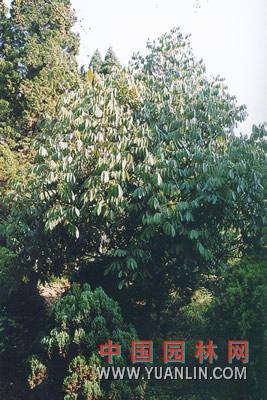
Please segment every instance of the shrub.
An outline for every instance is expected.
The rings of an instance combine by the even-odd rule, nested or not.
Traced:
[[[250,352],[250,378],[247,385],[242,385],[250,394],[249,398],[254,399],[263,398],[263,391],[265,375],[266,371],[265,362],[267,354],[267,320],[266,316],[267,302],[267,280],[266,257],[258,258],[250,258],[243,261],[238,264],[228,268],[224,274],[218,289],[218,293],[211,308],[210,317],[214,333],[225,340],[229,339],[244,339],[249,340]]]
[[[135,388],[127,381],[119,382],[112,382],[108,381],[100,383],[97,372],[98,367],[106,364],[106,360],[100,358],[98,354],[99,345],[106,343],[109,338],[115,343],[121,344],[124,352],[123,357],[114,359],[116,365],[122,365],[129,360],[129,346],[131,339],[136,338],[136,332],[133,327],[126,325],[121,316],[118,304],[106,295],[102,288],[97,288],[93,292],[88,284],[81,287],[74,283],[69,292],[56,303],[52,314],[53,321],[50,333],[41,340],[41,349],[39,357],[35,356],[31,359],[31,374],[28,381],[31,388],[38,388],[39,392],[43,386],[51,399],[58,399],[62,393],[62,386],[65,400],[83,399],[90,400],[106,398],[112,394],[112,399],[133,399],[134,394],[139,388]]]

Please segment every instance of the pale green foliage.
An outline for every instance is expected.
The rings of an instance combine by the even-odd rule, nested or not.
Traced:
[[[105,75],[110,74],[115,71],[120,69],[121,67],[118,59],[112,47],[109,47],[109,48],[101,65],[100,72]]]
[[[45,378],[46,380],[46,370],[47,370],[45,365],[43,365],[37,357],[32,357],[30,361],[31,373],[31,375],[29,379],[28,378],[28,383],[31,389],[32,389],[36,386],[42,383]]]
[[[172,290],[179,288],[187,297],[196,286],[203,273],[218,273],[221,267],[230,257],[242,254],[254,241],[263,211],[262,167],[264,158],[263,150],[251,140],[236,137],[231,133],[235,123],[243,118],[244,111],[228,93],[222,79],[208,80],[204,66],[193,59],[188,41],[176,29],[150,46],[146,58],[136,55],[128,72],[114,72],[110,75],[97,77],[92,84],[84,85],[78,92],[67,95],[58,112],[57,118],[48,120],[43,127],[43,138],[38,142],[36,162],[27,186],[21,190],[17,184],[10,226],[7,237],[12,249],[20,252],[20,263],[28,268],[29,276],[33,273],[44,278],[51,272],[56,274],[67,268],[79,267],[81,261],[95,258],[104,263],[106,272],[117,275],[119,288],[136,286],[139,298],[157,303],[157,311],[161,308]],[[12,218],[21,222],[12,224]]]
[[[64,380],[63,386],[64,390],[67,394],[64,396],[64,400],[75,400],[79,398],[79,391],[83,399],[89,400],[93,400],[100,399],[102,394],[99,383],[98,375],[95,367],[100,365],[99,361],[96,357],[92,356],[89,362],[83,357],[78,356],[71,361],[69,368],[69,374]]]
[[[1,190],[1,186],[5,184],[10,178],[14,178],[19,166],[18,160],[17,160],[12,152],[8,146],[8,145],[0,142],[0,188]]]
[[[192,285],[199,274],[217,266],[234,254],[233,250],[240,252],[253,241],[262,210],[261,203],[263,197],[260,166],[263,159],[262,150],[251,141],[236,137],[231,133],[236,122],[243,119],[244,111],[228,93],[222,79],[209,80],[206,76],[204,65],[193,58],[188,42],[176,29],[168,35],[163,35],[157,42],[148,45],[149,53],[145,58],[138,55],[133,59],[129,73],[117,73],[97,79],[94,83],[81,88],[77,93],[67,96],[58,113],[58,118],[46,122],[42,144],[38,144],[38,154],[34,171],[35,177],[31,189],[33,201],[41,208],[46,230],[52,232],[60,227],[77,242],[77,252],[81,243],[79,257],[101,255],[113,260],[107,270],[118,274],[122,285],[131,283],[139,277],[145,278],[153,276],[155,269],[159,271],[158,279],[165,280],[166,288],[162,287],[162,293],[173,285]]]
[[[112,382],[100,382],[96,368],[107,364],[105,359],[101,360],[98,353],[100,344],[104,344],[110,339],[115,343],[119,343],[123,346],[124,354],[123,359],[114,356],[114,364],[123,365],[129,360],[129,350],[131,340],[136,337],[136,332],[132,327],[124,323],[117,303],[108,297],[100,287],[92,292],[88,284],[80,288],[74,284],[69,292],[58,301],[53,312],[53,327],[49,334],[42,339],[42,346],[47,355],[47,360],[43,362],[34,356],[31,362],[31,374],[29,378],[30,387],[33,388],[48,380],[48,384],[52,384],[51,389],[60,394],[63,382],[64,400],[80,399],[89,400],[104,399],[114,393],[114,398],[124,400],[133,399],[134,391],[128,381],[123,382],[124,390],[128,389],[128,396],[124,397],[120,392],[120,383]],[[64,374],[62,383],[57,375],[58,356],[61,361],[61,370]]]
[[[265,209],[266,145],[264,128],[255,128],[251,138],[237,137],[233,134],[236,124],[244,119],[246,112],[228,92],[224,82],[220,77],[208,78],[203,63],[195,60],[187,38],[176,29],[149,44],[147,56],[135,55],[126,71],[111,63],[109,72],[90,73],[88,81],[75,91],[65,81],[62,87],[58,78],[68,64],[68,55],[76,49],[68,34],[58,45],[52,46],[50,33],[57,43],[54,31],[49,29],[46,38],[51,47],[52,58],[66,46],[69,50],[64,52],[62,64],[55,63],[55,86],[67,94],[58,106],[56,115],[46,118],[36,148],[35,162],[26,180],[14,183],[12,192],[6,199],[10,212],[0,231],[6,247],[2,252],[4,264],[0,277],[11,276],[14,282],[36,285],[38,281],[62,274],[77,278],[80,268],[96,271],[91,284],[101,281],[113,294],[115,284],[122,290],[124,308],[132,306],[144,316],[150,332],[158,332],[173,300],[176,318],[177,310],[204,331],[209,302],[201,304],[191,296],[206,283],[217,282],[227,261],[245,254],[261,235]],[[44,377],[56,400],[61,397],[63,384],[67,400],[99,397],[99,383],[95,378],[98,345],[112,336],[120,343],[132,339],[135,332],[124,324],[117,305],[99,288],[93,292],[87,287],[75,287],[56,304],[51,325],[41,344],[44,351],[42,361],[33,358],[31,386],[39,385]],[[47,109],[52,114],[56,101],[45,82],[50,76],[49,62],[40,71],[39,44],[34,33],[30,38],[20,37],[25,46],[15,43],[24,67],[21,71],[23,97],[20,112],[31,125]],[[123,382],[107,383],[108,387],[101,387],[103,397],[126,400],[134,397],[132,388]],[[32,8],[23,10],[22,3],[16,0],[14,11],[18,26],[24,23],[33,29]],[[239,301],[239,295],[250,297],[250,289],[227,291],[228,299],[219,299],[218,304],[226,310]],[[0,111],[6,118],[10,113],[11,101],[5,94]],[[63,32],[61,14],[53,13],[53,20]],[[237,276],[250,287],[253,274]],[[25,53],[20,54],[21,49],[32,49],[37,56],[33,60]],[[3,83],[9,64],[2,64],[0,78]],[[59,2],[41,2],[45,11]],[[45,43],[41,54],[49,59],[50,53]],[[240,324],[247,327],[248,310]],[[49,13],[44,13],[44,25],[50,21]],[[69,4],[60,2],[68,16]],[[9,71],[14,84],[18,74]],[[65,29],[70,33],[71,16]],[[34,97],[39,90],[44,100]],[[8,40],[7,53],[12,49]]]
[[[102,59],[101,55],[98,49],[94,52],[94,53],[90,61],[89,68],[94,72],[99,73],[103,62]]]

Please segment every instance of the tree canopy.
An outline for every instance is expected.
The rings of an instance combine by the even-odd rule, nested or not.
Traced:
[[[100,73],[101,66],[103,62],[101,54],[99,50],[97,49],[92,56],[89,64],[89,68],[94,72]]]
[[[39,0],[35,2],[13,0],[9,11],[2,0],[0,6],[1,19],[0,36],[0,81],[1,99],[0,103],[1,121],[1,133],[5,135],[12,134],[25,134],[35,130],[36,123],[43,117],[46,112],[52,113],[59,97],[78,85],[79,79],[75,57],[77,54],[79,41],[77,35],[72,32],[72,28],[75,18],[70,5],[70,1],[64,0],[53,0],[49,1]]]
[[[146,57],[135,55],[128,72],[116,71],[84,86],[80,90],[65,97],[58,111],[57,117],[47,121],[43,127],[43,139],[37,143],[38,153],[29,186],[14,198],[13,212],[22,215],[21,207],[25,210],[27,222],[22,219],[20,225],[12,230],[9,239],[31,265],[41,273],[61,271],[65,266],[79,264],[80,260],[98,257],[104,261],[106,273],[111,272],[118,276],[120,288],[145,280],[153,292],[159,284],[163,296],[167,297],[171,290],[193,288],[204,272],[216,271],[236,251],[242,252],[252,244],[257,235],[257,228],[261,219],[263,193],[261,168],[265,154],[248,139],[236,137],[232,132],[236,123],[244,118],[245,110],[237,105],[235,98],[229,95],[221,78],[207,79],[204,65],[193,58],[188,41],[177,29],[162,37],[158,41],[148,45],[149,52]],[[35,237],[40,229],[40,243]],[[32,256],[32,248],[38,249]],[[22,228],[26,235],[19,233]]]

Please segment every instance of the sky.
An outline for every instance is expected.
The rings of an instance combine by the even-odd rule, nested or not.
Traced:
[[[87,66],[91,56],[97,47],[104,56],[108,47],[112,46],[122,64],[126,65],[134,51],[144,52],[147,39],[155,39],[175,26],[180,26],[184,34],[191,34],[191,43],[196,57],[204,60],[209,75],[220,75],[226,78],[230,93],[236,96],[240,104],[246,104],[249,115],[244,123],[239,126],[237,132],[250,133],[252,124],[259,124],[267,120],[267,0],[99,0],[95,1],[85,0],[72,0],[72,4],[78,18],[75,30],[80,33],[81,43],[79,58],[79,63]]]

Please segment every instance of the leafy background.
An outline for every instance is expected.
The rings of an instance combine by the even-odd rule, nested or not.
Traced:
[[[148,43],[146,55],[134,54],[127,67],[122,67],[111,47],[103,58],[97,49],[88,66],[78,70],[76,59],[80,38],[71,30],[76,19],[68,0],[14,1],[8,8],[0,1],[0,182],[1,188],[0,225],[0,332],[1,398],[8,399],[183,399],[264,399],[266,341],[266,128],[264,123],[242,137],[234,134],[235,126],[246,117],[246,109],[229,92],[221,77],[209,78],[204,63],[194,58],[189,39],[177,28]],[[98,347],[108,339],[124,344],[125,358],[116,360],[117,365],[128,365],[130,340],[136,337],[155,340],[156,362],[160,365],[160,350],[163,339],[186,338],[192,351],[195,341],[212,337],[223,347],[228,338],[249,340],[251,352],[248,381],[244,382],[207,382],[99,381],[96,369],[107,361],[99,358]]]

